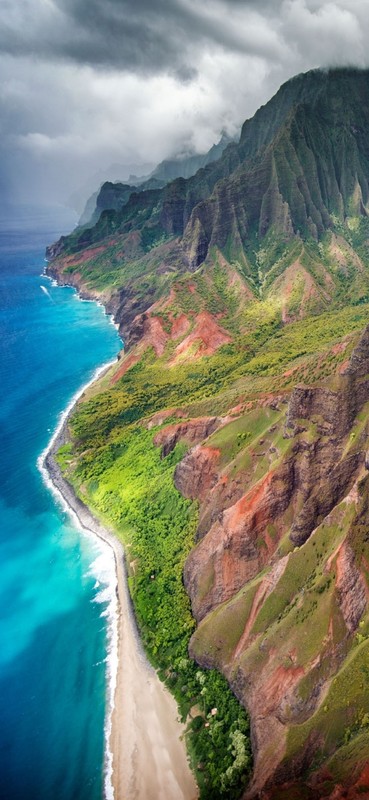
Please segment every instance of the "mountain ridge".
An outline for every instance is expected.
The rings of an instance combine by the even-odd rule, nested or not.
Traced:
[[[161,575],[171,582],[158,550],[163,524],[176,531],[191,514],[192,548],[182,550],[172,591],[183,592],[182,569],[196,627],[189,623],[183,636],[198,664],[222,671],[241,702],[250,710],[254,760],[254,775],[243,797],[282,800],[355,797],[369,790],[369,702],[367,688],[369,565],[368,539],[369,283],[369,70],[341,69],[303,74],[283,85],[275,97],[243,125],[240,143],[228,146],[220,160],[187,179],[178,179],[162,189],[133,194],[119,212],[104,211],[94,229],[63,238],[49,249],[48,273],[105,304],[118,323],[126,347],[118,362],[82,402],[72,418],[65,470],[80,497],[115,524],[127,547],[132,595],[148,650],[178,695],[191,680],[172,644],[157,647],[163,603]],[[201,760],[197,775],[203,797],[239,797],[245,784],[233,763],[211,778]],[[211,721],[198,722],[198,740],[204,744]],[[154,539],[146,537],[141,505],[146,509]],[[216,726],[209,737],[216,743]]]
[[[143,176],[135,180],[135,176],[131,176],[132,180],[129,183],[106,181],[88,199],[78,224],[81,227],[92,227],[97,223],[102,212],[109,210],[118,211],[126,204],[131,194],[152,189],[160,189],[173,180],[180,177],[188,178],[197,172],[197,170],[218,159],[224,150],[233,140],[223,132],[220,140],[211,147],[209,151],[203,154],[197,154],[183,155],[176,158],[166,159],[159,163],[149,175]]]

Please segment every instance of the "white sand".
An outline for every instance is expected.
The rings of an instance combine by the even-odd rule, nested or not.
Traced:
[[[113,755],[113,783],[115,800],[193,800],[198,797],[198,790],[187,760],[185,745],[181,738],[184,729],[178,720],[178,713],[175,701],[146,660],[137,637],[137,633],[128,595],[124,564],[121,559],[116,558],[118,575],[118,586],[120,610],[118,655],[119,661],[110,744]]]
[[[182,738],[184,727],[179,721],[176,702],[162,683],[144,655],[139,638],[128,591],[123,548],[118,539],[109,531],[102,526],[75,494],[69,483],[64,480],[54,455],[66,439],[68,418],[72,403],[61,421],[48,447],[39,460],[39,466],[45,479],[65,502],[66,506],[76,517],[83,530],[99,536],[114,550],[117,577],[118,609],[118,661],[109,746],[112,756],[112,774],[111,779],[115,800],[195,800],[198,796],[198,789],[188,763],[185,744]]]

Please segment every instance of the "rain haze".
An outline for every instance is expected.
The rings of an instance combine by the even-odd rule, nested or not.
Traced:
[[[243,121],[265,103],[285,80],[302,71],[319,66],[355,65],[369,66],[366,33],[369,29],[369,2],[361,0],[207,0],[59,0],[2,0],[0,8],[1,121],[0,126],[0,184],[3,203],[67,204],[72,194],[87,191],[116,163],[117,179],[127,179],[132,172],[144,174],[162,159],[182,153],[206,152],[224,131],[235,137]]]

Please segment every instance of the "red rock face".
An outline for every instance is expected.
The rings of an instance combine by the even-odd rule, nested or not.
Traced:
[[[199,357],[207,355],[212,355],[218,348],[227,343],[231,342],[231,336],[219,325],[211,314],[206,311],[199,313],[194,327],[192,331],[176,348],[173,363],[181,356],[183,357],[189,350],[192,353],[192,357]],[[193,354],[192,349],[195,345],[196,349]]]
[[[213,447],[197,446],[190,451],[176,468],[174,476],[174,480],[176,487],[185,497],[193,499],[197,498],[204,499],[217,480],[217,463],[221,452]]]
[[[188,319],[185,314],[181,314],[181,315],[174,319],[172,326],[171,333],[171,338],[176,339],[182,337],[186,334],[189,327],[190,323]]]
[[[347,629],[352,633],[356,631],[367,604],[367,589],[365,579],[356,565],[354,552],[348,543],[344,543],[340,549],[336,561],[336,584],[338,592],[338,600]]]
[[[205,443],[190,450],[176,469],[175,484],[185,496],[200,499],[200,519],[197,544],[185,563],[184,580],[199,627],[193,638],[191,651],[204,666],[221,668],[251,714],[255,764],[253,781],[244,798],[282,798],[282,790],[298,792],[300,786],[308,799],[366,796],[356,763],[351,787],[338,785],[326,793],[318,771],[302,783],[300,775],[311,769],[316,753],[325,748],[326,735],[313,727],[300,749],[289,762],[285,760],[289,728],[307,721],[320,710],[333,679],[345,661],[349,641],[355,636],[368,605],[368,557],[363,555],[367,540],[369,499],[365,469],[369,425],[364,415],[357,416],[369,398],[369,328],[355,349],[340,381],[333,389],[316,386],[299,386],[292,392],[285,427],[285,439],[291,442],[283,458],[276,458],[257,481],[252,477],[258,462],[251,457],[249,469],[234,473],[223,466],[225,460]],[[328,541],[326,533],[315,542],[319,557],[314,579],[321,575],[320,582],[311,592],[302,584],[295,597],[286,595],[288,601],[280,616],[290,613],[289,603],[304,605],[304,591],[308,592],[307,607],[324,606],[330,587],[329,604],[316,649],[303,656],[312,631],[304,620],[288,629],[288,640],[278,639],[273,614],[269,635],[255,623],[273,592],[278,606],[279,591],[287,566],[323,522],[329,528],[335,513],[337,543],[324,562],[324,549]],[[241,632],[233,649],[223,648],[224,626],[216,634],[218,614],[237,606],[238,592],[260,576]],[[278,552],[279,542],[287,533],[295,547],[287,556]],[[202,631],[206,631],[206,649],[197,647]],[[234,625],[230,609],[227,621]]]
[[[334,782],[332,774],[328,769],[324,767],[319,770],[315,777],[314,786],[309,786],[305,785],[301,787],[301,795],[298,794],[299,790],[294,783],[290,782],[282,784],[277,788],[264,791],[262,795],[263,800],[271,800],[291,797],[294,800],[299,800],[299,795],[305,800],[369,800],[369,761],[364,761],[351,779],[350,785],[337,784],[332,791],[326,788]]]
[[[175,340],[185,337],[176,348],[174,357],[170,360],[169,365],[176,363],[178,359],[183,359],[188,355],[191,359],[213,354],[219,347],[231,341],[231,337],[216,321],[208,312],[203,312],[198,315],[193,330],[189,335],[185,336],[191,324],[184,313],[175,319],[168,313],[168,318],[170,326],[169,331],[165,328],[161,317],[156,315],[152,309],[136,315],[130,324],[129,333],[125,339],[126,350],[130,350],[134,345],[139,345],[141,350],[152,346],[157,356],[162,356],[169,339]],[[126,335],[123,329],[122,336]]]
[[[206,417],[202,418],[195,418],[188,421],[167,426],[157,433],[154,439],[154,444],[162,448],[162,457],[168,455],[174,448],[178,441],[183,440],[188,443],[193,443],[200,442],[212,434],[221,424],[221,420],[216,417]]]
[[[161,356],[163,353],[169,337],[164,328],[162,321],[157,317],[146,313],[137,318],[136,323],[137,343],[139,340],[144,348],[152,346],[157,356]],[[133,334],[135,330],[133,326]]]
[[[230,598],[248,581],[255,577],[272,556],[285,529],[283,514],[289,503],[291,495],[291,482],[289,478],[290,465],[286,463],[281,469],[271,470],[262,479],[231,506],[218,514],[218,518],[187,559],[184,574],[186,588],[190,595],[194,615],[199,620],[215,606]],[[185,486],[186,497],[195,493],[201,499],[216,482],[217,476],[207,465],[205,486],[202,462],[205,448],[191,452],[187,458],[177,467],[175,479],[178,488]],[[199,589],[203,582],[202,575],[208,568],[209,561],[212,563],[213,579],[205,595]],[[266,531],[270,523],[274,524],[276,532],[273,541]],[[191,475],[191,487],[187,483],[187,475]]]
[[[118,369],[113,376],[111,380],[111,384],[113,385],[125,375],[128,370],[138,362],[139,358],[138,356],[132,353],[125,357],[122,364]]]

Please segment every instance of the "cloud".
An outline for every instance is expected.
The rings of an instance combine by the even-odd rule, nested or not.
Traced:
[[[125,164],[155,161],[189,148],[205,152],[218,137],[223,128],[234,134],[244,120],[272,95],[284,80],[312,67],[345,64],[367,66],[369,62],[364,35],[369,26],[369,5],[366,0],[201,0],[66,0],[2,0],[0,7],[0,140],[1,174],[16,198],[28,193],[29,197],[64,198],[90,175],[114,162]]]
[[[248,2],[206,0],[200,4],[194,0],[151,0],[108,0],[34,0],[20,0],[12,5],[6,1],[0,12],[0,51],[12,55],[32,56],[52,61],[67,60],[79,64],[146,73],[168,71],[180,75],[182,71],[186,76],[195,74],[193,60],[197,60],[196,52],[201,47],[214,46],[233,52],[240,52],[273,58],[281,56],[281,45],[272,26],[260,12],[260,8],[277,8],[279,4]]]
[[[335,2],[319,3],[315,0],[288,0],[284,5],[283,34],[284,41],[293,41],[293,49],[298,58],[303,64],[314,63],[318,66],[334,66],[342,64],[350,64],[358,66],[365,66],[369,63],[365,38],[365,30],[360,22],[359,10],[363,18],[366,17],[366,24],[369,24],[369,7],[364,14],[364,4],[356,3],[357,9],[356,14],[351,3]]]

